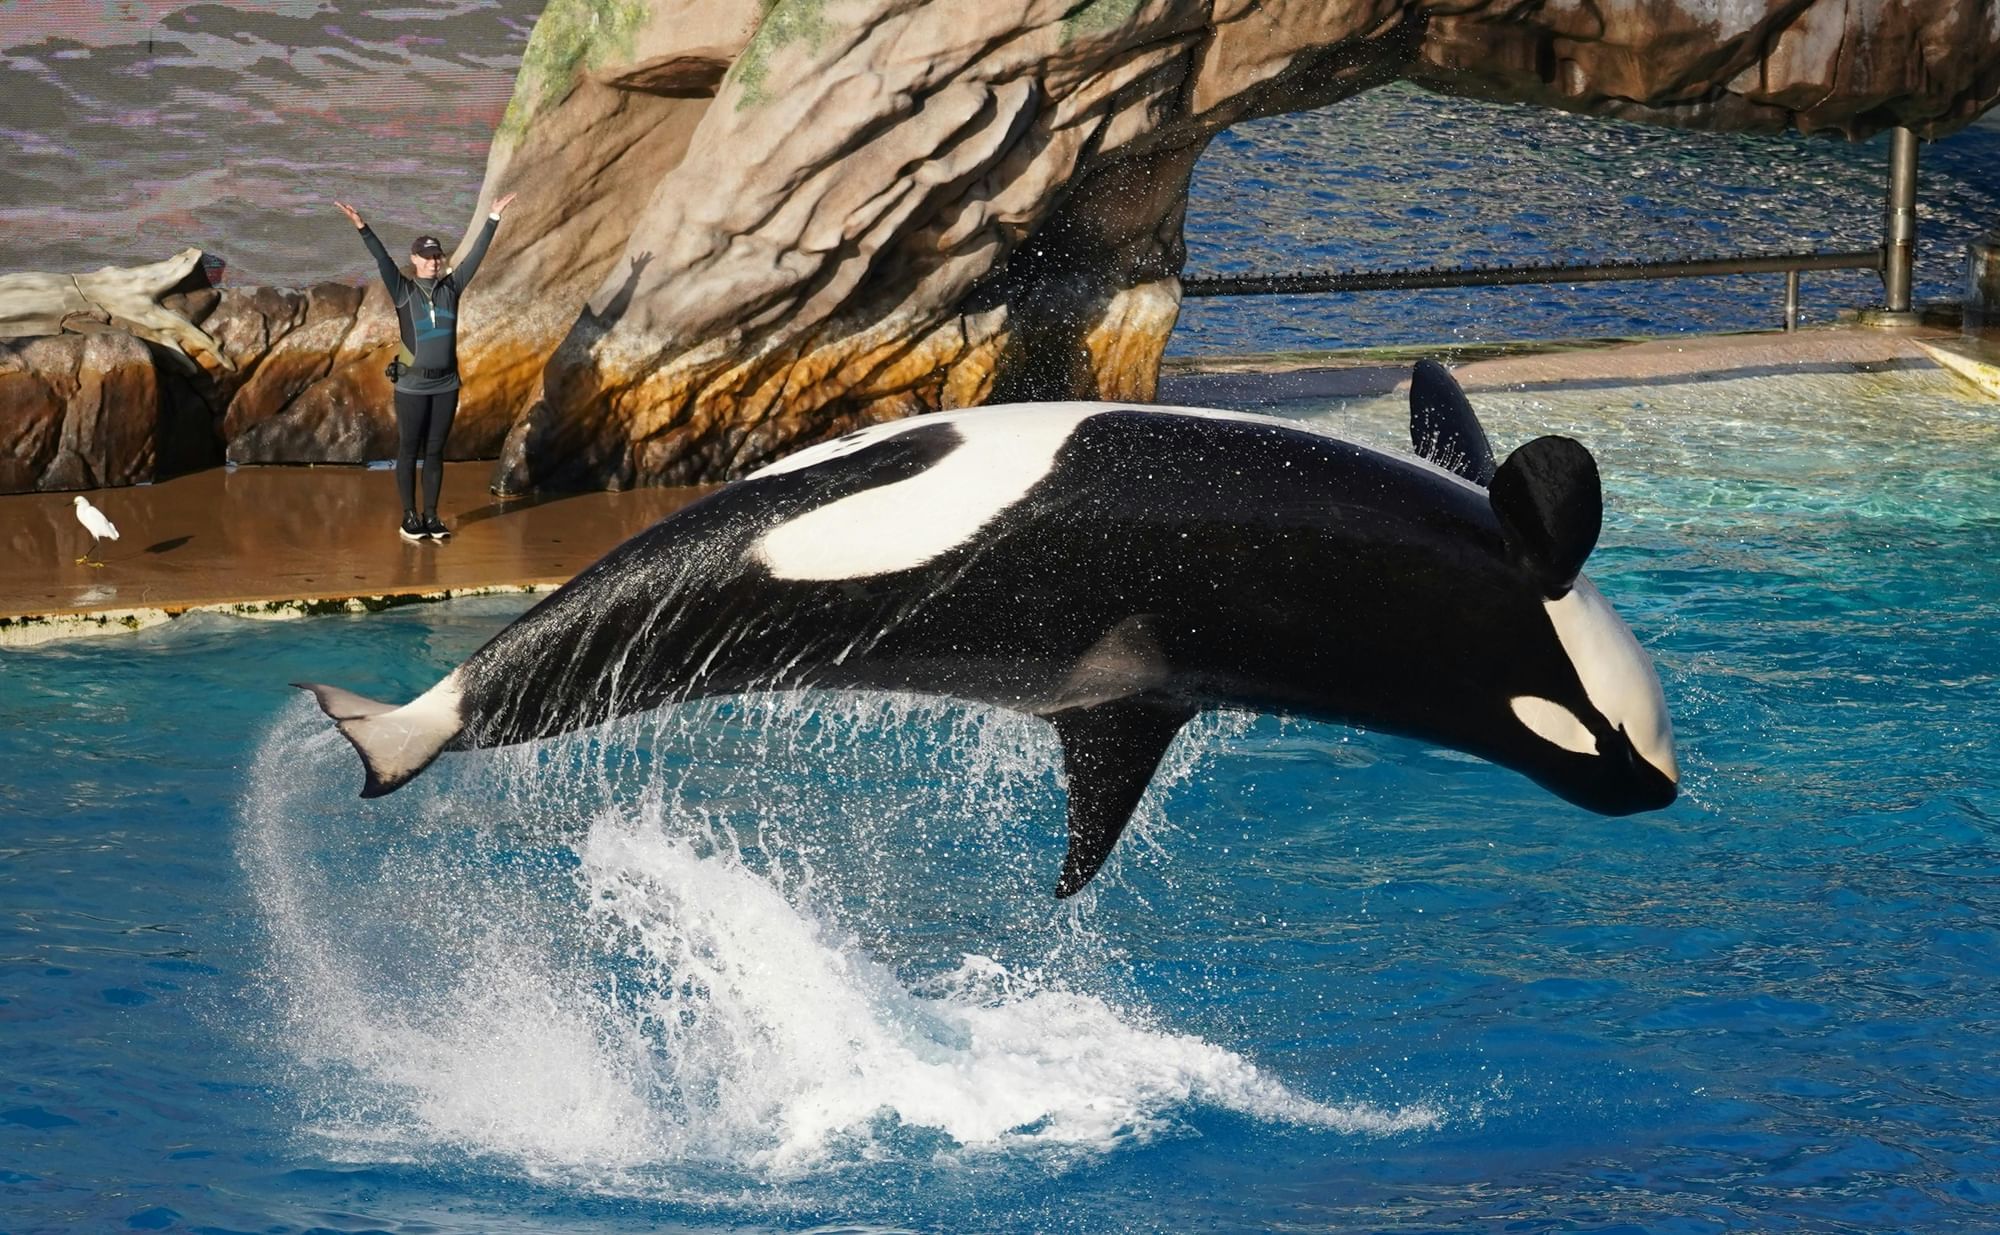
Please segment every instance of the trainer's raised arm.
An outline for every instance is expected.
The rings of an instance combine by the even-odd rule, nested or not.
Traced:
[[[465,258],[454,270],[454,281],[461,290],[470,282],[481,264],[497,228],[502,213],[514,199],[517,194],[509,193],[494,201],[488,216]]]
[[[403,277],[399,269],[377,237],[354,208],[336,199],[333,203],[357,229],[364,243],[375,260],[380,274],[393,300],[400,300],[403,295]]]

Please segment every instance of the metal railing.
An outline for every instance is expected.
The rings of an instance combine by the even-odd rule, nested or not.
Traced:
[[[1303,272],[1272,275],[1200,275],[1183,277],[1181,292],[1184,297],[1301,294],[1707,277],[1768,273],[1786,273],[1785,330],[1797,330],[1800,272],[1863,269],[1876,271],[1884,282],[1885,306],[1866,319],[1881,324],[1898,324],[1910,314],[1915,232],[1916,138],[1910,130],[1898,127],[1892,134],[1888,200],[1882,246],[1871,250],[1732,256],[1672,261],[1566,264],[1389,271]]]

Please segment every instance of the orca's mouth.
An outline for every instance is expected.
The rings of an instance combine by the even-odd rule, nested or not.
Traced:
[[[1534,777],[1546,788],[1575,805],[1608,817],[1621,817],[1666,808],[1678,798],[1678,781],[1648,762],[1628,745],[1622,753],[1615,750],[1598,756],[1573,756],[1564,762],[1566,775],[1558,771],[1546,778]]]
[[[1646,763],[1645,770],[1651,773],[1651,783],[1643,794],[1641,804],[1632,812],[1662,809],[1672,804],[1678,797],[1678,781]]]
[[[1634,771],[1645,785],[1641,792],[1647,802],[1637,809],[1644,810],[1662,809],[1671,804],[1678,796],[1679,770],[1670,737],[1660,752],[1665,755],[1666,767],[1660,767],[1638,749],[1621,726],[1620,735],[1626,739],[1628,755]]]
[[[1606,815],[1621,816],[1662,809],[1672,804],[1678,798],[1678,779],[1651,764],[1628,745],[1627,750],[1628,772],[1620,780],[1618,788],[1612,791],[1617,800],[1610,808],[1598,807]]]

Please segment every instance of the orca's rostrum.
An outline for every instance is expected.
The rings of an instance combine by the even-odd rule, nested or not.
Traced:
[[[1386,453],[1266,416],[1105,403],[1045,403],[969,409],[880,424],[805,450],[706,496],[618,547],[531,609],[415,701],[397,708],[324,685],[307,685],[363,758],[366,798],[393,792],[444,752],[530,742],[695,697],[764,690],[871,689],[955,696],[1048,718],[1061,740],[1069,788],[1069,848],[1055,893],[1067,897],[1089,882],[1109,854],[1176,732],[1203,708],[1249,709],[1351,724],[1432,741],[1516,769],[1565,799],[1608,815],[1667,806],[1679,779],[1661,687],[1647,654],[1580,570],[1599,533],[1602,494],[1592,455],[1567,437],[1538,437],[1498,464],[1465,397],[1443,367],[1424,361],[1413,374],[1411,438],[1420,458]]]

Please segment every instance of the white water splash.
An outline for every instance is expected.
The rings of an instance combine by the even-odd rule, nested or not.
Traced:
[[[659,1029],[678,1092],[697,1101],[725,1152],[782,1170],[810,1163],[837,1139],[887,1114],[907,1125],[938,1129],[962,1146],[988,1148],[1040,1143],[1106,1148],[1159,1129],[1174,1109],[1200,1102],[1262,1118],[1351,1131],[1398,1131],[1430,1124],[1433,1113],[1331,1107],[1305,1100],[1234,1054],[1193,1037],[1144,1027],[1099,997],[1041,984],[984,956],[966,955],[956,970],[918,993],[859,951],[837,929],[786,901],[772,886],[730,859],[698,856],[687,842],[647,831],[600,827],[591,834],[584,866],[610,941],[658,973],[637,1011]]]
[[[413,832],[388,839],[379,808],[351,808],[352,756],[303,703],[272,729],[252,776],[241,851],[267,916],[286,1045],[302,1060],[314,1127],[355,1156],[377,1160],[449,1153],[508,1159],[528,1174],[619,1190],[659,1191],[663,1176],[705,1171],[768,1181],[855,1162],[907,1156],[1101,1153],[1152,1138],[1203,1106],[1279,1123],[1377,1135],[1435,1126],[1442,1115],[1429,1105],[1395,1110],[1312,1101],[1226,1048],[1162,1027],[1083,983],[1110,951],[1069,908],[1049,904],[1040,874],[1021,893],[1045,952],[1006,960],[965,948],[891,965],[860,936],[875,913],[906,914],[894,843],[878,850],[831,805],[854,793],[865,812],[884,809],[865,783],[899,758],[857,739],[856,722],[911,725],[911,703],[860,700],[842,706],[751,705],[734,727],[707,715],[662,714],[651,740],[690,760],[644,759],[643,737],[502,757],[470,755],[396,796]],[[980,776],[926,778],[938,790],[912,812],[935,828],[940,810],[984,831],[983,853],[1005,821],[994,797],[1052,785],[1031,721],[952,717],[945,744]],[[533,845],[505,835],[526,818],[563,829],[540,843],[561,860],[520,860]],[[799,766],[829,769],[814,792],[766,793],[772,779],[795,783]],[[1198,757],[1182,751],[1169,770],[1184,777]],[[997,856],[1001,872],[1027,865]]]

